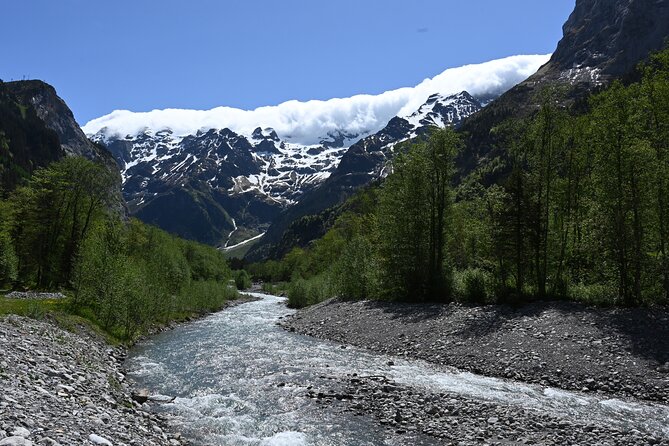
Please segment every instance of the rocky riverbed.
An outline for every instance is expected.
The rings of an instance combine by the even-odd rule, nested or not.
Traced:
[[[169,434],[164,431],[164,420],[149,412],[148,406],[134,402],[122,368],[125,350],[119,347],[110,347],[103,339],[80,326],[75,334],[46,321],[40,321],[12,315],[0,318],[0,431],[0,445],[72,445],[76,444],[121,445],[180,445],[179,434]]]
[[[528,408],[475,401],[454,393],[432,393],[416,388],[406,387],[383,376],[353,376],[346,377],[331,377],[333,384],[326,389],[310,389],[306,395],[330,410],[336,409],[362,416],[370,414],[389,430],[401,435],[412,433],[424,434],[440,439],[443,444],[464,446],[471,445],[522,445],[529,444],[552,445],[630,445],[669,445],[669,438],[663,437],[662,433],[651,434],[633,429],[617,428],[588,420],[575,421],[550,415]]]
[[[303,310],[280,323],[289,330],[397,356],[416,358],[487,376],[500,377],[570,390],[669,403],[669,312],[661,309],[595,309],[572,303],[537,303],[518,308],[503,306],[470,307],[457,304],[443,305],[412,305],[382,302],[350,302],[330,300]]]

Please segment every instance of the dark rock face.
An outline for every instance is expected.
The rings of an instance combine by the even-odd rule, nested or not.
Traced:
[[[103,165],[116,176],[117,180],[114,189],[116,197],[114,208],[119,213],[125,215],[127,211],[121,195],[121,180],[118,165],[109,151],[104,147],[89,140],[81,129],[76,121],[72,112],[67,105],[57,94],[55,89],[50,85],[38,80],[17,81],[4,84],[8,90],[22,106],[32,109],[47,128],[55,132],[61,147],[65,154],[69,156],[81,156]]]
[[[329,132],[328,137],[320,141],[323,147],[328,148],[341,148],[346,146],[346,140],[352,140],[359,139],[360,135],[339,131],[334,132]]]
[[[633,69],[636,64],[650,53],[662,49],[669,33],[669,0],[577,0],[575,9],[563,27],[564,36],[550,61],[558,70],[567,70],[580,67],[599,67],[603,75],[615,77],[621,76]]]
[[[88,139],[77,123],[72,112],[66,104],[57,94],[55,89],[50,85],[38,80],[8,82],[7,87],[24,106],[32,106],[41,120],[57,134],[62,147],[67,154],[81,156],[91,160],[99,161],[109,166],[110,170],[117,171],[118,167],[107,150],[95,144]]]
[[[575,9],[563,27],[564,35],[550,61],[529,78],[513,88],[494,101],[481,112],[466,120],[461,127],[466,135],[466,147],[458,161],[462,177],[478,167],[505,156],[506,146],[490,130],[507,119],[527,116],[534,112],[540,103],[539,94],[547,86],[559,86],[565,89],[567,104],[584,97],[594,89],[629,74],[654,51],[663,48],[669,39],[669,0],[577,0]],[[491,183],[498,180],[505,172],[497,172],[485,180]]]
[[[26,180],[35,169],[46,166],[50,163],[62,158],[65,154],[62,148],[57,133],[49,129],[39,117],[33,107],[22,105],[17,97],[7,88],[7,84],[0,82],[0,193],[4,194],[11,191],[22,182]]]

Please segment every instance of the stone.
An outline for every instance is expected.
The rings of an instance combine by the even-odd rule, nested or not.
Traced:
[[[21,427],[16,427],[11,431],[11,435],[13,436],[17,436],[21,437],[28,438],[30,437],[31,433],[28,429]]]
[[[148,401],[150,395],[147,389],[140,389],[137,391],[132,393],[132,399],[140,404],[143,404]]]
[[[91,442],[97,445],[109,446],[113,446],[111,442],[108,440],[102,437],[95,434],[90,434],[88,438]]]
[[[33,446],[33,442],[21,436],[10,436],[0,441],[0,446]]]
[[[68,332],[49,320],[37,320],[11,315],[0,317],[0,365],[0,439],[2,446],[48,446],[96,444],[113,444],[174,446],[167,433],[166,420],[156,417],[144,417],[131,407],[131,383],[114,380],[123,370],[122,358],[126,355],[118,348],[110,348],[102,337],[88,331]],[[93,431],[97,437],[88,437]]]

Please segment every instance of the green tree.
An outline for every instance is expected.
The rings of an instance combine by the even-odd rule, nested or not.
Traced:
[[[599,223],[599,230],[606,242],[603,247],[603,254],[614,262],[618,286],[618,293],[626,305],[635,305],[642,301],[642,282],[646,251],[645,224],[648,220],[648,192],[653,189],[650,187],[648,173],[652,171],[651,149],[647,141],[641,140],[635,113],[636,102],[639,97],[638,86],[625,87],[617,80],[609,89],[594,98],[593,103],[591,137],[595,150],[594,173],[596,184],[596,199],[600,213],[596,217]]]
[[[451,188],[454,158],[461,144],[459,136],[450,129],[434,131],[427,142],[414,144],[408,152],[397,157],[393,165],[394,172],[387,178],[381,190],[378,215],[381,284],[384,294],[403,299],[448,301],[450,297],[447,271],[450,267],[445,256],[446,241],[450,208],[452,203]]]
[[[51,164],[48,168],[37,170],[26,187],[19,188],[12,194],[10,201],[15,215],[12,233],[19,256],[19,267],[20,279],[25,282],[35,282],[38,287],[67,285],[71,277],[74,259],[81,243],[96,220],[103,217],[107,211],[113,192],[113,178],[110,172],[104,167],[80,157],[69,157]]]

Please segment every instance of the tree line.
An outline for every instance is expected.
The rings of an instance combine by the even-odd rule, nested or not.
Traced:
[[[293,306],[307,305],[332,296],[348,298],[388,298],[415,301],[520,303],[538,299],[567,299],[603,305],[637,305],[669,302],[669,50],[654,56],[639,69],[638,81],[625,84],[619,81],[589,98],[584,110],[564,105],[563,92],[556,88],[542,90],[537,111],[530,117],[507,122],[495,129],[508,147],[503,165],[481,167],[455,186],[455,157],[462,146],[461,135],[451,129],[434,131],[428,139],[413,144],[392,162],[393,173],[379,187],[366,190],[353,199],[367,204],[340,216],[331,231],[306,249],[295,249],[282,260],[252,266],[253,271],[259,278],[289,281],[288,294]],[[486,169],[501,169],[503,179],[492,185],[484,184]]]
[[[130,339],[153,323],[162,323],[194,313],[216,310],[227,300],[236,297],[235,279],[242,286],[248,285],[248,277],[238,273],[234,277],[223,254],[214,248],[174,237],[161,230],[134,220],[127,221],[114,209],[114,177],[105,167],[80,157],[67,157],[33,173],[28,183],[12,191],[6,200],[0,201],[0,284],[17,288],[71,290],[70,310],[91,319],[118,338]]]

